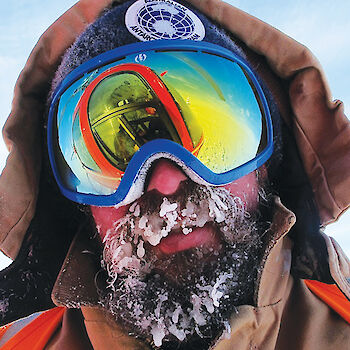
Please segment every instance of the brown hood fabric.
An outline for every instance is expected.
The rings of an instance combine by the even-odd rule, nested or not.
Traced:
[[[267,24],[219,0],[190,0],[190,2],[205,14],[217,22],[259,54],[265,56],[274,72],[282,78],[288,81],[290,102],[294,117],[288,122],[292,127],[306,171],[310,180],[323,224],[334,221],[350,204],[350,124],[344,113],[342,103],[338,101],[331,102],[331,95],[321,66],[308,49]],[[33,216],[37,197],[40,169],[40,131],[49,84],[64,52],[84,29],[99,16],[106,6],[110,5],[111,0],[81,0],[54,23],[42,36],[30,56],[16,84],[12,110],[3,130],[4,139],[10,152],[6,166],[0,178],[0,247],[3,252],[12,258],[16,257],[25,233]]]
[[[295,216],[277,200],[272,223],[267,233],[273,238],[263,263],[263,267],[257,279],[254,305],[237,306],[230,319],[231,337],[221,336],[213,345],[212,350],[244,350],[248,349],[279,350],[308,350],[312,349],[325,350],[332,348],[347,349],[350,342],[350,327],[323,302],[312,294],[302,280],[295,280],[290,276],[292,243],[287,234],[295,222]],[[122,326],[109,318],[98,304],[98,298],[95,285],[100,267],[98,242],[87,237],[85,232],[81,232],[74,240],[55,285],[52,296],[56,305],[81,309],[82,314],[79,320],[73,321],[72,315],[66,314],[67,318],[44,350],[62,350],[61,344],[72,344],[77,336],[67,325],[72,323],[76,325],[83,323],[85,327],[78,335],[84,336],[85,329],[94,350],[104,350],[151,349],[148,345],[127,334]],[[80,347],[66,346],[70,349],[80,349]]]
[[[344,113],[342,104],[338,101],[333,102],[322,68],[308,49],[265,23],[219,0],[188,0],[197,8],[239,39],[257,54],[265,58],[272,70],[283,82],[288,89],[289,102],[283,106],[287,112],[281,111],[285,120],[292,130],[307,174],[313,190],[322,224],[326,224],[337,219],[350,204],[350,124]],[[51,81],[65,51],[75,40],[79,34],[103,12],[105,8],[111,5],[112,0],[81,0],[56,21],[42,36],[32,52],[16,84],[12,110],[3,130],[4,138],[10,152],[6,166],[0,178],[0,248],[4,253],[13,258],[17,256],[28,228],[35,213],[38,193],[41,155],[41,139],[46,100]],[[318,234],[318,238],[327,248],[331,281],[335,281],[346,296],[350,299],[350,263],[334,240],[323,234]],[[303,251],[310,251],[312,256],[312,250],[307,245]],[[254,315],[254,308],[248,314]]]
[[[43,34],[36,45],[19,77],[14,90],[13,108],[3,130],[4,139],[10,153],[0,179],[0,248],[7,255],[12,258],[16,257],[22,242],[23,238],[34,215],[38,191],[41,156],[41,131],[46,101],[51,81],[65,51],[75,40],[78,35],[85,29],[87,25],[94,21],[111,1],[107,0],[82,0],[70,9]]]

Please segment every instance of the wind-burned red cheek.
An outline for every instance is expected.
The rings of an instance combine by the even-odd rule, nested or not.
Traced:
[[[244,202],[245,208],[249,211],[255,210],[257,208],[259,201],[259,186],[255,171],[254,171],[222,187],[226,189],[234,196],[240,197],[243,202]]]
[[[105,207],[91,206],[91,211],[93,216],[100,236],[102,240],[103,240],[109,230],[113,229],[114,223],[123,217],[128,213],[130,205],[126,205],[119,208],[111,207]]]

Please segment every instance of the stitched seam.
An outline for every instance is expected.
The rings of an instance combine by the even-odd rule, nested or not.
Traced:
[[[339,211],[341,211],[341,209],[334,197],[335,197],[333,193],[330,188],[326,174],[325,168],[313,146],[303,129],[295,115],[294,114],[294,118],[293,118],[298,129],[301,132],[305,139],[305,142],[307,142],[307,145],[310,147],[314,154],[316,159],[320,165],[322,169],[324,174],[325,174],[324,179],[325,179],[324,183],[325,183],[329,194]],[[309,179],[310,181],[312,180],[310,179]]]
[[[31,200],[28,205],[26,209],[24,210],[22,214],[20,214],[20,218],[17,221],[8,231],[3,239],[0,243],[1,246],[6,245],[6,242],[5,242],[9,237],[9,236],[14,229],[19,225],[23,218],[24,218],[31,207],[31,205],[33,202],[33,200]],[[17,256],[19,249],[19,248],[18,247],[16,254]],[[35,197],[36,199],[36,196]],[[29,224],[28,225],[29,227]],[[28,230],[28,227],[27,228]],[[23,242],[23,239],[22,240]]]

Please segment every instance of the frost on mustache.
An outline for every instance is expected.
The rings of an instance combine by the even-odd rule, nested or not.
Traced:
[[[201,187],[195,195],[190,196],[187,200],[186,204],[182,209],[179,201],[171,202],[165,196],[158,210],[151,213],[143,213],[138,202],[134,202],[129,209],[129,213],[115,223],[114,228],[108,231],[104,239],[104,252],[103,259],[106,264],[110,276],[114,274],[114,279],[125,272],[140,275],[149,272],[150,263],[146,261],[144,243],[147,242],[153,246],[158,245],[163,237],[167,237],[170,232],[176,230],[181,230],[184,235],[190,234],[195,227],[202,227],[209,222],[215,222],[219,228],[226,241],[242,241],[245,237],[234,237],[231,229],[233,223],[242,222],[249,215],[245,210],[243,201],[238,197],[232,197],[227,190],[220,188]]]
[[[154,256],[147,256],[145,242],[155,246],[173,230],[181,230],[184,235],[190,234],[195,227],[202,227],[209,222],[214,222],[219,229],[225,241],[229,243],[244,242],[251,234],[251,228],[245,225],[249,216],[244,207],[243,201],[238,197],[234,197],[226,189],[199,186],[188,198],[184,204],[177,200],[172,201],[164,197],[157,210],[146,212],[141,201],[134,202],[129,209],[129,213],[115,223],[114,229],[109,231],[104,240],[103,265],[107,271],[109,277],[108,284],[112,293],[116,293],[118,297],[108,307],[114,315],[122,313],[125,308],[131,311],[126,313],[125,319],[132,319],[133,324],[147,334],[151,334],[155,345],[161,346],[164,338],[172,335],[180,341],[195,333],[201,335],[200,327],[205,326],[208,322],[209,316],[214,314],[222,302],[229,297],[228,293],[237,283],[234,270],[241,264],[240,259],[248,260],[250,256],[237,257],[236,262],[228,271],[217,273],[211,282],[201,277],[196,283],[195,292],[190,292],[188,303],[192,307],[184,309],[182,305],[169,299],[166,286],[160,287],[154,297],[155,306],[153,310],[147,310],[144,305],[147,300],[144,296],[149,286],[143,280],[152,270]],[[232,229],[241,226],[242,230]]]

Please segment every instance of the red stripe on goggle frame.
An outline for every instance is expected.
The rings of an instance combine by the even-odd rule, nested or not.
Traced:
[[[105,71],[89,84],[79,102],[76,110],[80,110],[80,126],[84,141],[89,152],[101,170],[108,175],[117,175],[121,176],[124,172],[119,170],[111,164],[101,151],[93,135],[89,121],[87,110],[90,97],[95,88],[102,80],[111,75],[120,72],[124,72],[139,73],[147,82],[153,90],[163,105],[174,125],[179,135],[181,141],[184,147],[191,152],[194,152],[193,144],[187,128],[182,116],[173,98],[160,78],[148,67],[138,64],[129,63],[131,64],[121,64]]]

